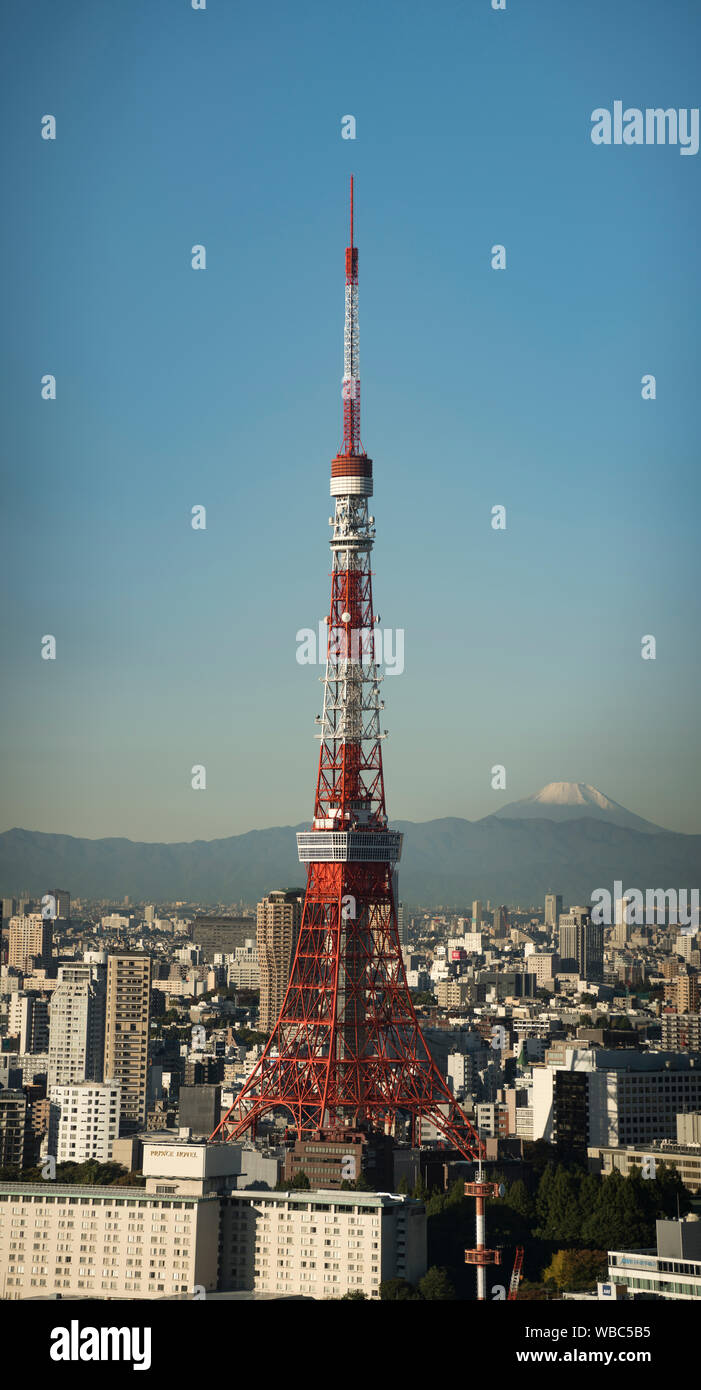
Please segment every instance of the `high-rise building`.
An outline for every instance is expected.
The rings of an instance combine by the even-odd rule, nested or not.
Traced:
[[[254,936],[254,919],[250,917],[240,917],[212,914],[203,914],[195,917],[192,927],[192,939],[195,944],[201,946],[205,960],[211,961],[215,953],[233,954],[237,947],[243,947],[246,940]]]
[[[103,983],[92,978],[92,967],[84,963],[58,966],[58,983],[51,1000],[48,1046],[48,1087],[102,1080],[105,1027],[105,992]]]
[[[406,922],[404,902],[400,901],[397,904],[397,920],[399,940],[402,946],[407,944]]]
[[[49,1028],[49,1001],[36,993],[17,992],[11,996],[8,1009],[8,1036],[18,1038],[18,1050],[20,1054],[45,1054],[48,1050]]]
[[[0,1168],[9,1167],[22,1168],[26,1164],[29,1135],[29,1104],[23,1089],[0,1089]]]
[[[471,928],[473,932],[479,931],[481,927],[483,919],[483,912],[481,900],[474,900],[472,904],[471,923]]]
[[[563,899],[561,894],[546,894],[545,899],[545,913],[544,924],[546,928],[556,929],[558,925],[560,914],[562,913]]]
[[[681,956],[686,962],[691,962],[693,951],[698,949],[695,937],[690,935],[679,933],[676,938],[674,948],[675,954]]]
[[[52,957],[52,923],[50,919],[45,919],[40,913],[12,916],[9,925],[9,945],[8,964],[10,968],[15,968],[27,975],[37,968],[50,969]]]
[[[118,1082],[111,1081],[103,1083],[85,1082],[74,1085],[58,1085],[49,1088],[50,1113],[49,1118],[49,1152],[58,1163],[67,1162],[83,1163],[92,1160],[107,1162],[111,1157],[112,1143],[118,1136],[120,1087]]]
[[[701,993],[700,978],[698,974],[683,966],[681,972],[674,976],[664,987],[664,994],[665,1002],[671,1006],[677,1014],[684,1015],[698,1012],[701,1002]]]
[[[258,904],[256,937],[260,978],[260,1006],[259,1025],[261,1030],[267,1032],[271,1030],[279,1014],[290,977],[290,972],[298,937],[304,899],[304,889],[286,891],[274,890]]]
[[[630,938],[630,899],[626,896],[615,899],[614,908],[614,920],[611,938],[612,945],[625,946]]]
[[[129,1134],[144,1128],[146,1120],[150,999],[152,961],[148,955],[116,954],[108,957],[104,1065],[104,1079],[117,1081],[121,1084],[120,1107],[120,1134]]]
[[[392,881],[394,901],[396,906],[398,935],[401,946],[407,945],[405,913],[404,903],[399,899],[399,883],[398,870],[395,868],[392,875]]]
[[[53,900],[55,911],[52,915],[63,920],[69,920],[71,913],[71,899],[70,894],[67,890],[51,889],[48,894]]]
[[[569,913],[559,915],[559,943],[560,969],[562,973],[575,972],[584,980],[595,982],[603,980],[603,925],[592,922],[589,908],[571,907]]]

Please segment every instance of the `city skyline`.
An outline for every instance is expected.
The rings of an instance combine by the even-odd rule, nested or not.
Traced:
[[[356,173],[363,277],[364,445],[375,461],[379,563],[374,585],[384,628],[405,633],[405,671],[385,682],[390,819],[481,818],[557,779],[594,784],[644,818],[684,833],[698,832],[698,597],[694,580],[698,415],[692,370],[698,265],[679,253],[699,204],[694,161],[669,148],[598,148],[590,139],[591,113],[628,90],[640,106],[690,106],[696,78],[685,31],[656,21],[655,6],[621,5],[614,19],[601,3],[557,29],[554,6],[531,13],[456,12],[447,4],[398,31],[391,13],[359,5],[356,41],[376,58],[350,80],[327,77],[345,20],[315,4],[294,18],[279,4],[271,32],[256,15],[173,13],[163,4],[112,15],[68,8],[57,30],[47,3],[13,20],[8,187],[17,207],[9,304],[12,344],[2,360],[9,453],[18,460],[4,519],[6,659],[1,673],[7,726],[2,827],[165,843],[214,838],[306,819],[320,669],[297,663],[298,633],[323,617],[324,481],[340,435],[339,266],[348,172]],[[520,56],[536,47],[541,56],[537,90]],[[40,139],[43,112],[57,115],[56,142]],[[191,247],[207,246],[207,271],[192,271]],[[40,380],[55,372],[57,400],[41,400]],[[43,563],[26,564],[27,537],[36,535]],[[56,661],[41,660],[43,635],[56,636]],[[507,270],[491,269],[494,244],[506,246]],[[657,399],[641,399],[644,374],[656,375]],[[192,767],[206,767],[206,790],[191,789]],[[506,506],[506,531],[491,527],[493,506]],[[641,659],[641,640],[656,636],[656,660]],[[342,139],[345,112],[357,118],[356,139]],[[190,526],[195,506],[207,507],[206,530]],[[491,789],[493,766],[506,768],[506,788]],[[257,775],[264,742],[271,779]],[[290,44],[300,81],[290,81]]]

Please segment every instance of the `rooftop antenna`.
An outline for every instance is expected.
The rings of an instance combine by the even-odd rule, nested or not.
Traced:
[[[354,245],[354,231],[353,227],[354,213],[354,183],[353,174],[350,177],[350,248],[352,249]]]

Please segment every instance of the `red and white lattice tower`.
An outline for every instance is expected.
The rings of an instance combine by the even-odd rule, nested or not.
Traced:
[[[321,744],[312,830],[297,835],[299,860],[308,867],[303,918],[288,988],[275,1026],[256,1069],[211,1138],[230,1140],[251,1129],[268,1110],[286,1110],[300,1139],[319,1133],[368,1127],[394,1132],[398,1114],[409,1118],[411,1140],[420,1143],[422,1118],[436,1127],[448,1143],[472,1160],[482,1152],[481,1141],[435,1066],[419,1026],[407,985],[397,926],[395,882],[403,835],[388,827],[383,776],[380,681],[370,563],[376,527],[367,505],[373,491],[372,462],[361,445],[358,328],[358,255],[353,236],[353,182],[351,178],[350,244],[345,253],[345,309],[342,448],[331,463],[331,494],[335,501],[331,544],[332,576],[323,712],[319,719]]]

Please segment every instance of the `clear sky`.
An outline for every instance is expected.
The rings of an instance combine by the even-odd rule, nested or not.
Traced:
[[[198,13],[184,0],[25,0],[2,9],[4,321],[0,382],[5,449],[2,518],[2,828],[167,841],[216,837],[310,817],[318,756],[313,719],[321,707],[319,668],[297,664],[295,634],[328,611],[328,463],[338,447],[348,172],[356,175],[364,445],[375,461],[375,601],[384,627],[405,629],[405,671],[385,681],[387,805],[393,818],[481,817],[553,780],[585,780],[639,814],[673,829],[699,832],[699,501],[700,157],[668,147],[591,144],[591,111],[602,106],[698,107],[701,12],[695,0],[508,0],[505,13],[480,0],[237,3],[212,0]],[[56,375],[57,400],[41,400],[41,376]],[[206,766],[207,791],[190,788],[192,765]],[[191,529],[191,507],[207,506],[207,530]],[[191,269],[192,245],[206,245],[207,270]],[[491,790],[490,768],[506,766],[506,791]],[[657,400],[640,398],[645,373],[656,375]],[[493,505],[507,507],[507,530],[491,529]],[[507,247],[506,271],[490,268],[495,243]],[[57,660],[41,659],[41,638],[56,636]],[[57,140],[41,139],[43,115],[56,116]],[[656,661],[641,660],[642,636],[656,637]],[[341,118],[356,117],[356,140],[341,139]]]

